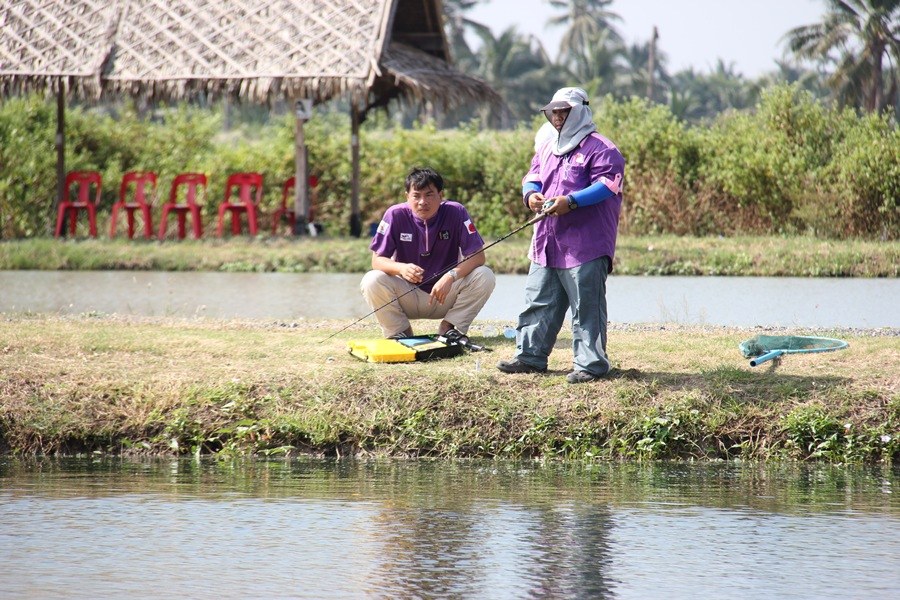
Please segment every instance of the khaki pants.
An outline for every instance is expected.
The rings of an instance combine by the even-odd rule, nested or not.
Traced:
[[[389,337],[400,334],[410,327],[410,319],[439,319],[446,320],[462,333],[466,333],[478,313],[487,301],[495,286],[495,276],[487,266],[479,266],[464,278],[454,282],[443,305],[436,302],[429,306],[430,295],[420,289],[398,276],[392,276],[378,270],[369,271],[362,279],[360,288],[365,300],[372,310],[378,309],[375,315],[385,337]]]

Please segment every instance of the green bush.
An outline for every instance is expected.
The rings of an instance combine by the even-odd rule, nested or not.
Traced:
[[[900,151],[900,131],[886,116],[870,115],[858,119],[849,117],[843,121],[845,129],[843,138],[835,145],[834,158],[824,171],[830,193],[840,211],[837,223],[846,225],[838,233],[851,236],[874,237],[885,239],[897,239],[900,228]]]
[[[629,179],[633,174],[662,173],[672,174],[675,183],[689,188],[696,181],[699,158],[696,133],[676,120],[667,107],[653,104],[644,99],[634,98],[618,103],[608,96],[600,104],[595,117],[600,132],[614,142],[626,158]]]
[[[703,200],[695,193],[699,166],[699,151],[698,134],[677,121],[668,108],[635,98],[619,103],[607,97],[601,104],[596,119],[599,131],[614,142],[626,158],[626,170],[623,212],[623,231],[639,234],[670,233],[709,233],[718,229],[710,220],[711,213]]]
[[[790,217],[805,191],[813,187],[818,170],[823,166],[819,135],[815,134],[824,124],[823,110],[808,97],[801,97],[788,88],[775,88],[763,95],[756,114],[732,113],[724,115],[703,136],[701,163],[702,184],[731,205],[739,230],[760,233],[770,232],[785,233],[791,228]]]
[[[50,230],[49,222],[56,217],[52,214],[52,201],[56,193],[56,155],[54,144],[56,125],[56,107],[35,96],[7,101],[0,108],[0,237],[28,237],[45,234]]]

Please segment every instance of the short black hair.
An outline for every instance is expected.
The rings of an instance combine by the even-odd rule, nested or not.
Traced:
[[[444,186],[443,178],[433,169],[428,167],[422,168],[414,167],[407,176],[405,182],[405,189],[408,193],[411,189],[418,190],[422,190],[433,184],[439,193],[443,190]]]

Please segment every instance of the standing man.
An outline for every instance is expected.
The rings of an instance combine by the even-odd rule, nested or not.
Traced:
[[[362,278],[361,291],[366,301],[373,310],[385,337],[408,337],[413,335],[410,319],[441,319],[437,333],[457,340],[465,336],[470,325],[494,289],[495,279],[493,272],[485,266],[484,243],[466,209],[459,203],[443,199],[443,178],[431,168],[414,168],[405,179],[406,201],[387,208],[370,245],[372,252],[372,269]],[[465,256],[471,257],[456,265]]]
[[[517,329],[517,349],[515,358],[498,362],[498,369],[506,373],[533,373],[546,371],[549,357],[568,310],[572,311],[573,349],[573,371],[566,376],[569,383],[582,383],[601,378],[610,371],[610,363],[606,354],[607,323],[606,280],[612,268],[622,196],[625,160],[615,145],[596,131],[587,95],[583,89],[569,87],[558,90],[542,110],[557,132],[542,142],[523,181],[524,206],[535,212],[543,211],[549,216],[536,223],[529,257],[531,264],[526,283],[526,307],[519,317]]]

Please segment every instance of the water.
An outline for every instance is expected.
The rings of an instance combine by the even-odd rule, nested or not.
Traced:
[[[282,598],[437,597],[470,598],[578,597],[591,598],[895,598],[900,596],[900,473],[886,469],[823,466],[659,463],[579,465],[488,462],[286,460],[230,462],[176,460],[136,462],[85,459],[24,461],[0,458],[0,598],[144,598],[151,597]]]
[[[296,320],[330,318],[358,318],[369,312],[358,290],[360,274],[329,274],[128,272],[2,271],[0,275],[0,312],[24,312],[74,314],[94,312],[125,315]],[[610,321],[621,323],[669,323],[744,326],[854,327],[859,328],[900,327],[900,279],[857,279],[702,277],[638,277],[613,275],[607,284]],[[523,305],[524,276],[499,275],[496,289],[478,318],[514,321]]]

